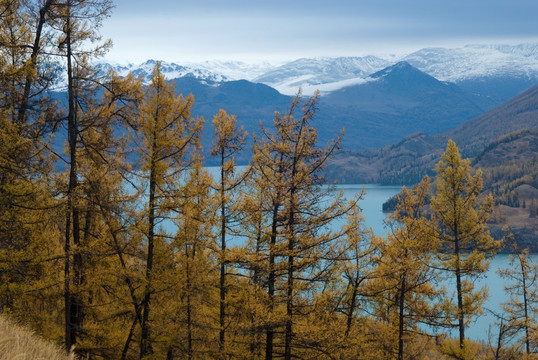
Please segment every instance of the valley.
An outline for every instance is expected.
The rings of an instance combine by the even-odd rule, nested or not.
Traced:
[[[532,214],[534,201],[538,202],[534,192],[538,187],[537,145],[538,139],[538,44],[523,44],[517,46],[473,45],[456,49],[426,48],[404,56],[377,56],[301,59],[280,65],[215,62],[181,65],[166,62],[163,67],[164,75],[174,82],[178,93],[191,93],[195,96],[194,113],[208,121],[222,108],[237,116],[237,121],[249,134],[248,139],[260,131],[260,124],[265,128],[271,128],[275,110],[285,113],[293,95],[301,88],[306,96],[318,90],[322,93],[316,115],[319,142],[326,143],[343,131],[342,148],[328,164],[324,174],[328,181],[343,183],[372,183],[390,185],[414,185],[425,175],[431,175],[449,138],[455,141],[464,157],[471,158],[475,169],[481,168],[485,178],[485,192],[492,192],[497,202],[496,217],[489,226],[496,236],[502,236],[502,225],[510,225],[519,243],[538,253],[538,219]],[[147,80],[156,61],[149,60],[144,64],[114,67],[121,74],[129,71]],[[212,135],[207,132],[202,135],[202,147],[209,150]],[[248,150],[237,156],[238,163],[246,164],[251,156]],[[206,164],[214,166],[215,160],[206,153]],[[100,64],[103,70],[115,66],[108,64]],[[522,192],[527,186],[535,190]],[[526,207],[521,208],[524,199]]]

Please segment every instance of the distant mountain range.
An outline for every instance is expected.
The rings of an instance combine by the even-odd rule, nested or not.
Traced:
[[[493,105],[488,99],[468,93],[454,84],[441,82],[417,69],[405,62],[401,62],[370,75],[368,81],[331,92],[321,96],[315,121],[318,131],[320,143],[324,144],[337,136],[342,128],[345,132],[343,147],[350,150],[362,150],[380,147],[399,141],[407,135],[420,131],[432,135],[449,129],[486,111]],[[260,131],[260,122],[267,128],[271,128],[275,111],[285,112],[291,102],[291,97],[280,93],[270,86],[245,80],[216,82],[208,78],[202,80],[193,76],[185,76],[173,80],[178,92],[193,93],[195,97],[193,115],[204,117],[208,123],[221,108],[237,116],[238,124],[243,126],[250,134]],[[211,142],[211,127],[207,126],[202,140],[205,149],[209,149]],[[246,161],[250,156],[247,152],[241,161]]]
[[[195,94],[194,115],[201,115],[209,122],[221,107],[237,117],[239,121],[250,133],[259,131],[260,121],[269,128],[275,111],[285,112],[291,101],[291,97],[301,86],[305,95],[312,94],[316,88],[321,91],[321,99],[316,119],[321,143],[337,136],[341,128],[345,128],[344,148],[355,151],[382,147],[399,141],[416,132],[432,135],[448,130],[497,106],[538,83],[538,43],[514,46],[473,45],[455,49],[427,48],[405,56],[379,57],[374,56],[309,59],[301,59],[277,66],[266,64],[249,64],[238,62],[212,62],[181,64],[162,62],[162,70],[167,78],[176,82],[178,92]],[[112,67],[122,76],[131,71],[148,82],[156,61],[149,60],[142,64],[135,65],[99,64],[103,72]],[[209,145],[211,133],[208,126],[203,143]]]
[[[193,115],[205,117],[207,124],[221,108],[237,116],[238,122],[251,134],[260,131],[260,125],[270,129],[275,111],[285,112],[300,86],[307,97],[320,89],[320,101],[314,121],[321,147],[344,130],[343,148],[324,170],[326,178],[342,183],[415,184],[426,174],[433,175],[433,167],[439,160],[448,139],[454,139],[464,157],[473,159],[473,166],[483,168],[487,192],[493,192],[498,203],[490,228],[499,239],[503,223],[510,225],[519,243],[538,253],[538,224],[532,211],[538,212],[538,43],[514,46],[474,45],[455,49],[428,48],[400,57],[377,57],[373,56],[312,59],[301,59],[277,66],[266,64],[250,65],[237,62],[208,62],[197,64],[162,63],[162,70],[167,78],[175,83],[178,93],[195,95]],[[103,71],[113,68],[123,76],[130,71],[148,81],[157,61],[149,60],[143,64],[122,66],[103,63],[99,65]],[[208,166],[213,161],[208,153],[211,146],[212,130],[209,124],[202,138]],[[251,156],[248,148],[237,161],[245,164]]]
[[[508,100],[517,94],[536,84],[538,77],[538,44],[523,44],[519,45],[471,45],[458,48],[425,48],[407,55],[378,57],[373,55],[361,57],[310,58],[300,59],[275,66],[268,63],[254,64],[230,61],[226,62],[210,61],[199,63],[163,63],[163,69],[168,79],[172,79],[185,76],[193,76],[201,80],[218,81],[246,80],[266,84],[276,89],[283,94],[294,95],[301,86],[305,94],[312,94],[317,88],[323,93],[329,92],[364,81],[371,74],[402,61],[407,62],[418,69],[441,81],[448,81],[456,84],[467,91],[491,98],[498,104]],[[101,63],[102,68],[114,67],[120,74],[131,71],[148,79],[156,60],[149,60],[145,63],[124,65]]]
[[[448,81],[454,83],[467,90],[482,90],[481,94],[490,95],[484,86],[480,86],[482,82],[492,82],[499,80],[513,79],[513,86],[520,84],[518,89],[507,89],[507,93],[491,91],[499,100],[505,101],[535,84],[538,77],[538,44],[524,44],[515,46],[503,45],[471,45],[460,48],[447,49],[443,48],[425,48],[404,56],[396,56],[381,58],[374,56],[343,58],[302,59],[285,64],[269,71],[265,74],[252,80],[272,86],[284,93],[294,93],[297,87],[301,86],[307,89],[313,89],[318,88],[322,91],[329,91],[346,86],[353,78],[357,81],[367,78],[370,74],[401,61],[407,62],[418,69],[441,81]]]

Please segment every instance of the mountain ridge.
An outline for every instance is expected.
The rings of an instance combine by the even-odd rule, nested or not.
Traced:
[[[320,143],[325,143],[338,135],[340,129],[345,128],[345,135],[343,139],[344,149],[361,150],[392,144],[410,134],[421,131],[431,135],[444,131],[482,113],[492,105],[480,98],[465,92],[456,85],[440,81],[405,62],[400,62],[372,74],[368,81],[346,87],[321,96],[316,117]],[[260,120],[266,127],[271,127],[271,122],[275,111],[285,112],[291,102],[291,97],[280,93],[270,86],[245,80],[225,81],[213,81],[212,78],[200,79],[190,74],[174,79],[177,92],[185,94],[192,93],[195,97],[193,115],[202,116],[208,121],[222,108],[237,117],[239,125],[243,125],[249,133],[257,132]],[[209,135],[205,135],[203,141],[206,146],[210,144]],[[154,66],[152,62],[147,62],[146,67]]]
[[[412,133],[423,132],[432,135],[449,129],[486,111],[491,105],[480,98],[466,92],[453,84],[441,82],[405,62],[400,62],[371,75],[371,81],[337,90],[321,97],[320,108],[320,117],[327,117],[331,126],[345,126],[344,148],[357,150],[378,147],[391,144]],[[363,141],[358,144],[356,140]]]
[[[209,61],[197,63],[162,63],[170,68],[170,72],[163,71],[168,79],[176,78],[179,71],[189,72],[205,80],[209,78],[213,80],[225,81],[245,79],[254,82],[260,82],[275,88],[285,95],[294,95],[300,87],[309,90],[308,95],[317,89],[328,92],[333,91],[336,83],[345,86],[346,80],[367,78],[371,74],[401,61],[406,62],[441,81],[448,81],[458,84],[463,84],[465,89],[485,89],[474,82],[478,79],[486,79],[490,82],[500,78],[517,78],[519,83],[508,95],[496,94],[497,98],[504,97],[505,101],[531,86],[529,82],[538,81],[538,42],[514,45],[470,45],[454,48],[423,48],[409,54],[384,56],[367,55],[363,56],[303,58],[276,65],[268,63],[250,64],[238,61]],[[109,64],[101,62],[102,66],[116,68],[119,72],[138,71],[146,78],[151,75],[151,70],[147,68],[147,62],[140,64]]]
[[[361,150],[392,144],[410,134],[421,131],[431,135],[444,131],[453,126],[482,113],[487,107],[453,84],[441,82],[406,62],[400,62],[372,74],[367,82],[357,84],[326,94],[321,95],[316,118],[320,143],[326,143],[337,136],[342,128],[346,129],[342,147],[353,150]],[[173,80],[177,93],[193,94],[195,98],[193,116],[203,116],[208,124],[221,108],[237,117],[238,124],[243,126],[251,134],[258,131],[260,122],[267,128],[271,128],[274,111],[285,112],[291,102],[291,97],[282,94],[270,86],[260,83],[253,83],[246,80],[224,81],[214,81],[211,77],[204,80],[192,75],[188,69],[160,65],[165,69],[172,71],[182,71],[183,76]],[[210,126],[202,139],[205,148],[210,148],[211,142]],[[154,68],[156,61],[149,61],[144,64],[147,69]]]
[[[489,145],[508,134],[526,129],[538,131],[538,85],[523,92],[509,101],[442,133],[431,135],[421,132],[409,135],[399,142],[376,149],[359,152],[353,151],[343,152],[339,154],[332,164],[328,167],[327,174],[330,179],[342,182],[370,182],[386,184],[411,185],[417,183],[426,174],[432,175],[432,170],[445,148],[448,139],[454,140],[458,146],[463,157],[474,158]],[[343,169],[340,175],[337,170],[338,166]]]

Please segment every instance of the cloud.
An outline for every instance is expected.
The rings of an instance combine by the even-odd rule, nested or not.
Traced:
[[[538,2],[526,0],[511,4],[497,0],[438,2],[426,0],[410,0],[406,1],[384,0],[367,2],[346,0],[325,1],[285,0],[262,1],[244,0],[229,0],[173,1],[153,0],[150,7],[147,1],[136,0],[128,1],[118,1],[116,13],[107,21],[103,30],[103,36],[113,38],[115,45],[114,53],[118,58],[122,54],[131,59],[153,57],[172,60],[187,59],[233,59],[247,56],[267,59],[271,58],[348,55],[353,52],[367,53],[371,49],[392,51],[396,48],[407,48],[427,45],[440,46],[449,42],[462,41],[466,39],[527,38],[538,35],[533,15],[538,12]]]

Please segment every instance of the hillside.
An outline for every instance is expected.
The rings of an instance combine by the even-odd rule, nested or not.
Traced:
[[[453,139],[459,147],[463,156],[472,159],[472,167],[483,170],[484,190],[493,194],[496,202],[495,212],[489,226],[493,234],[498,238],[503,236],[502,227],[507,224],[515,236],[517,242],[520,247],[529,247],[531,251],[538,253],[538,86],[535,86],[506,103],[453,129],[434,136],[418,133],[410,136],[396,144],[364,152],[341,152],[327,168],[326,175],[328,179],[346,183],[370,183],[414,185],[426,174],[434,176],[433,169],[445,148],[448,139]]]
[[[416,133],[395,144],[372,150],[361,152],[350,151],[340,153],[327,169],[327,177],[342,182],[372,182],[384,184],[413,184],[417,182],[426,174],[432,174],[432,169],[444,150],[448,139],[454,139],[464,157],[473,158],[480,154],[489,145],[505,135],[523,129],[538,130],[538,85],[518,95],[510,101],[462,124],[452,129],[436,135],[430,135],[423,133]],[[342,166],[343,170],[339,171]]]
[[[519,247],[524,248],[528,247],[534,253],[538,253],[538,138],[538,131],[530,130],[524,130],[511,133],[493,142],[474,158],[472,167],[482,169],[484,180],[484,188],[493,194],[496,204],[495,210],[489,226],[491,231],[498,237],[502,236],[502,229],[504,225],[508,225],[514,234]]]
[[[337,136],[342,128],[346,129],[342,147],[351,150],[364,150],[390,144],[402,140],[405,136],[420,131],[432,135],[446,130],[484,112],[490,105],[481,98],[465,92],[453,84],[441,82],[406,63],[402,62],[384,69],[371,75],[368,81],[350,86],[321,96],[315,119],[320,143],[326,143]],[[291,97],[281,94],[269,86],[244,80],[217,82],[208,79],[202,80],[193,76],[185,76],[174,80],[178,93],[188,94],[192,93],[195,97],[193,112],[194,116],[203,116],[208,123],[221,108],[237,116],[238,124],[243,126],[250,133],[259,132],[259,122],[270,128],[275,111],[285,112],[291,102]],[[207,127],[202,142],[207,150],[211,142],[211,128]]]
[[[522,129],[538,129],[538,86],[535,86],[520,94],[508,102],[443,134],[438,135],[441,140],[451,138],[462,146],[463,152],[467,157],[473,157],[491,142],[504,135]]]
[[[495,238],[501,238],[506,235],[503,228],[508,226],[520,248],[529,248],[531,252],[538,253],[538,130],[521,130],[506,135],[489,144],[486,148],[473,158],[472,165],[475,170],[481,169],[483,173],[484,185],[484,193],[491,193],[495,200],[495,209],[488,226]],[[414,150],[420,153],[420,145],[424,137],[419,135],[406,140],[400,147],[410,150],[411,143],[417,145]],[[417,176],[426,172],[432,176],[436,175],[430,169],[413,168],[407,167],[406,171],[409,176]],[[396,202],[392,199],[384,204],[384,211],[392,211]],[[420,158],[427,162],[436,163],[440,157],[431,158],[431,155],[425,155]],[[511,252],[510,244],[505,244],[503,251]],[[392,162],[397,162],[398,158],[392,158],[385,161]]]

